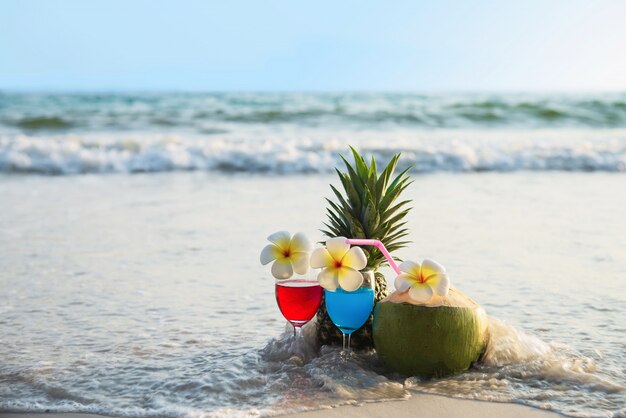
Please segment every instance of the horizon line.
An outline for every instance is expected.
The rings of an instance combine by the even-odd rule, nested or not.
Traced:
[[[626,94],[626,88],[614,89],[579,89],[575,90],[557,89],[424,89],[289,89],[208,89],[173,88],[154,89],[150,88],[24,88],[0,87],[0,94],[119,94],[124,93],[129,94],[311,94],[327,95],[338,94],[389,94],[430,95],[459,94],[463,95],[482,94],[508,94],[513,95],[536,94],[557,95],[618,94]]]

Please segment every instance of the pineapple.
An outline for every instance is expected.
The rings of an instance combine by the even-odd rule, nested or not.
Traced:
[[[327,209],[328,222],[323,223],[326,228],[320,231],[327,237],[367,238],[381,240],[390,253],[405,246],[408,242],[401,240],[408,235],[405,218],[410,209],[407,205],[411,200],[397,201],[401,193],[412,181],[407,174],[410,167],[398,174],[392,180],[400,155],[396,153],[379,175],[374,157],[368,167],[365,160],[354,148],[350,147],[354,158],[353,166],[342,156],[347,172],[337,170],[343,189],[343,193],[332,185],[330,186],[337,200],[326,199],[329,205]],[[374,270],[375,280],[375,304],[389,294],[385,277],[376,269],[388,263],[382,253],[375,247],[362,247],[368,259],[367,268]],[[341,344],[342,334],[330,320],[323,301],[318,312],[318,338],[321,344]],[[365,325],[352,334],[352,347],[356,349],[373,348],[372,329],[372,315]]]

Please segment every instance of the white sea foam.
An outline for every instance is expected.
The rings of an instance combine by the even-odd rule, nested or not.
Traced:
[[[536,336],[525,332],[496,318],[489,317],[489,342],[481,362],[468,372],[442,380],[425,381],[414,377],[405,380],[406,387],[430,393],[474,399],[501,402],[518,402],[546,409],[557,410],[568,415],[579,417],[588,417],[596,415],[581,411],[570,404],[557,399],[561,396],[573,393],[592,393],[600,399],[607,396],[620,397],[626,392],[626,386],[619,382],[599,373],[595,360],[576,351],[567,345],[553,342],[547,343]],[[618,410],[613,412],[618,416],[622,413]],[[524,382],[534,382],[526,386]]]
[[[0,135],[0,172],[54,174],[163,172],[199,170],[208,171],[287,174],[294,173],[329,173],[341,162],[337,154],[346,152],[349,143],[364,152],[384,160],[396,152],[403,152],[402,165],[414,165],[414,172],[541,171],[559,170],[568,171],[597,171],[626,172],[626,131],[551,131],[414,132],[368,133],[356,135],[352,132],[300,135],[293,134],[275,135],[248,133],[244,137],[229,135],[208,137],[189,135],[125,134],[93,134],[50,136]]]
[[[504,368],[509,367],[519,368],[518,371],[509,370],[510,376],[517,376],[523,378],[531,377],[561,383],[568,381],[572,383],[591,387],[595,390],[607,393],[615,393],[626,392],[625,386],[596,374],[597,368],[595,359],[573,352],[567,345],[555,343],[548,344],[535,336],[527,334],[494,318],[490,318],[489,330],[491,340],[484,357],[484,365],[488,367]]]

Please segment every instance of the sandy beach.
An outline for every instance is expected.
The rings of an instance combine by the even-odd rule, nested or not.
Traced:
[[[424,394],[413,394],[408,400],[370,403],[359,405],[347,405],[334,408],[310,411],[300,413],[281,415],[286,418],[345,418],[365,416],[369,417],[422,418],[482,418],[489,417],[512,418],[539,418],[560,417],[556,413],[516,404],[504,403],[497,403],[459,399],[454,399],[441,396]],[[0,413],[1,418],[97,418],[103,416],[94,414],[64,413]]]

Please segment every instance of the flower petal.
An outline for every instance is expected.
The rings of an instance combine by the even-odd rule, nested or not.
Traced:
[[[359,288],[363,282],[363,274],[357,270],[347,267],[341,267],[338,271],[338,281],[341,288],[347,291],[351,292]]]
[[[367,258],[364,252],[361,248],[357,247],[352,247],[344,256],[341,261],[343,266],[352,268],[356,270],[364,269],[367,265]]]
[[[394,286],[398,291],[403,292],[407,290],[414,284],[417,282],[415,278],[413,276],[406,273],[403,273],[396,277],[396,278],[394,282]]]
[[[289,232],[285,231],[277,231],[266,238],[277,246],[282,250],[286,250],[289,249],[291,238]]]
[[[293,274],[293,269],[291,261],[287,258],[278,258],[273,264],[271,270],[273,276],[277,279],[281,280],[290,278]]]
[[[260,261],[262,265],[265,265],[272,261],[280,257],[280,252],[278,248],[273,244],[268,244],[270,245],[265,246],[262,251],[260,255]]]
[[[433,292],[432,288],[428,284],[424,283],[416,283],[411,286],[408,293],[410,298],[417,302],[424,303],[428,302],[432,298]]]
[[[290,245],[291,252],[310,252],[312,247],[311,243],[304,233],[298,232],[291,238]]]
[[[425,280],[432,276],[436,274],[445,274],[446,272],[445,268],[440,264],[433,260],[429,259],[424,259],[422,263],[421,270],[421,277]]]
[[[421,267],[420,263],[412,261],[407,260],[400,264],[399,269],[403,272],[415,277],[416,281],[420,276],[420,273]]]
[[[450,280],[446,274],[436,274],[429,277],[426,282],[434,291],[437,295],[442,296],[447,296],[450,286]]]
[[[336,269],[332,268],[326,268],[318,274],[318,284],[325,289],[333,291],[336,290],[339,284],[337,278],[337,273]]]
[[[294,271],[298,274],[303,275],[308,271],[309,267],[309,252],[293,252],[289,258],[291,261]]]
[[[332,257],[329,253],[326,248],[317,248],[312,252],[310,260],[310,264],[312,268],[321,268],[334,265],[334,261]]]
[[[336,238],[331,238],[326,241],[326,247],[329,253],[335,261],[341,261],[344,256],[350,249],[350,245],[346,243],[346,237],[334,237]]]

